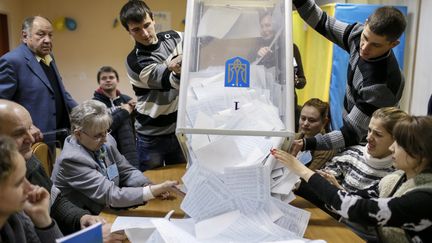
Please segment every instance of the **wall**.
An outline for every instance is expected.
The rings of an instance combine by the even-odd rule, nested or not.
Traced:
[[[432,50],[430,46],[432,39],[430,23],[432,22],[432,16],[430,13],[432,10],[432,1],[428,0],[421,0],[420,13],[418,29],[418,37],[416,47],[416,57],[414,65],[413,86],[412,92],[410,94],[411,98],[410,109],[410,113],[417,115],[425,115],[427,111],[427,103],[432,93],[431,62],[432,64]]]
[[[40,15],[45,16],[54,21],[63,16],[75,18],[78,28],[74,31],[54,31],[54,55],[65,85],[68,90],[77,101],[81,102],[92,97],[94,91],[98,86],[96,80],[96,74],[101,65],[109,65],[118,70],[120,77],[120,83],[119,88],[122,92],[134,97],[133,92],[126,74],[124,62],[127,55],[133,48],[134,42],[120,23],[114,29],[113,22],[126,0],[53,0],[23,0],[23,4],[8,8],[11,4],[3,6],[13,16],[17,12],[22,11],[22,16]],[[155,11],[170,11],[172,15],[172,27],[177,30],[185,30],[182,21],[185,17],[186,7],[186,0],[147,0],[147,4]],[[11,43],[11,48],[15,47],[20,43],[15,38]],[[19,30],[23,17],[19,21],[19,26],[13,26],[10,30]],[[7,0],[11,3],[17,0]],[[2,4],[4,0],[0,0]]]
[[[20,42],[21,30],[21,25],[23,18],[24,20],[23,9],[23,1],[21,0],[0,0],[0,12],[7,15],[8,22],[9,36],[9,44],[10,49],[12,49],[18,45],[16,44]]]

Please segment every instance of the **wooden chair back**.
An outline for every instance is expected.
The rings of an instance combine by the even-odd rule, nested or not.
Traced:
[[[48,145],[43,142],[38,142],[32,145],[32,152],[41,163],[44,169],[48,176],[51,176],[52,171],[54,162],[53,161],[53,157],[49,148]]]

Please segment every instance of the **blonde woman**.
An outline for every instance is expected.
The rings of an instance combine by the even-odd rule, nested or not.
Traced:
[[[64,194],[70,200],[78,206],[87,209],[94,214],[99,214],[104,207],[115,208],[126,208],[141,205],[154,198],[160,196],[164,197],[177,182],[169,181],[154,185],[139,170],[132,166],[118,150],[115,140],[110,134],[110,129],[112,119],[106,107],[102,102],[94,100],[88,100],[74,108],[70,114],[72,135],[66,138],[64,147],[53,169],[52,178],[53,182]]]

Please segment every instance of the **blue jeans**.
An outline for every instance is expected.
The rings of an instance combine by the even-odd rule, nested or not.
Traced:
[[[148,136],[137,133],[137,144],[136,142],[140,170],[143,171],[167,165],[174,164],[185,163],[186,161],[182,151],[179,143],[175,134],[162,135],[156,136]]]

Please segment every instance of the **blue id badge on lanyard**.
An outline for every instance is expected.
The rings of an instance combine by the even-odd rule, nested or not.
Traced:
[[[312,155],[310,150],[305,150],[307,151],[302,151],[298,153],[297,158],[298,160],[304,164],[307,164],[312,161]]]
[[[107,167],[107,176],[110,181],[111,181],[115,178],[119,176],[119,174],[118,169],[116,164],[113,164]]]

